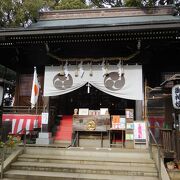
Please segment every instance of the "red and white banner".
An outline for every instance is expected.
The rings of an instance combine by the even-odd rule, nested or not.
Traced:
[[[2,121],[12,121],[12,132],[10,133],[15,134],[19,132],[23,129],[26,128],[27,133],[30,133],[27,131],[30,131],[34,129],[35,128],[41,128],[41,115],[37,115],[23,114],[3,114],[2,117]],[[24,132],[20,133],[20,134],[24,134],[22,133]]]
[[[37,76],[36,67],[34,67],[34,73],[33,82],[31,96],[31,108],[35,107],[36,104],[38,100],[39,92],[39,88],[40,88]]]

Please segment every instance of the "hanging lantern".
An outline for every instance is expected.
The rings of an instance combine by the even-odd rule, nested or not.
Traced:
[[[180,84],[176,84],[178,85],[173,86],[172,91],[172,99],[173,107],[176,109],[180,109]]]

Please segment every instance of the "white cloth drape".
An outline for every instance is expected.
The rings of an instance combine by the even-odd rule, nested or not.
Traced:
[[[124,66],[124,77],[119,76],[118,69],[117,65],[107,65],[108,72],[108,76],[103,76],[102,67],[101,65],[92,65],[92,76],[90,76],[91,69],[91,65],[83,65],[84,74],[81,78],[79,73],[77,77],[77,66],[73,65],[69,65],[68,68],[69,73],[68,77],[58,75],[61,70],[60,66],[49,66],[45,67],[44,93],[44,96],[53,96],[62,95],[73,91],[83,86],[87,83],[89,83],[98,89],[108,94],[121,98],[136,100],[143,100],[142,75],[142,66],[138,65],[130,65]]]

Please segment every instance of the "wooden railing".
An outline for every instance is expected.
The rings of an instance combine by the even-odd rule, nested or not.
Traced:
[[[8,114],[6,113],[21,114],[41,114],[43,112],[43,108],[42,106],[38,106],[36,110],[36,108],[33,108],[32,110],[30,106],[4,106],[3,109],[3,113],[4,113]]]
[[[156,125],[152,127],[150,125],[149,128],[151,131],[156,141],[160,147],[161,153],[163,154],[164,158],[177,158],[177,154],[175,146],[175,130],[166,128],[162,128],[157,124],[159,123],[155,123]],[[151,142],[151,139],[150,140]]]
[[[158,151],[157,152],[157,157],[158,161],[157,164],[159,172],[158,171],[158,176],[159,180],[162,180],[161,173],[161,157],[160,146],[156,139],[155,138],[151,130],[152,129],[148,129],[149,133],[148,131],[149,135],[149,139],[150,139],[149,143],[149,147],[151,158],[153,158],[152,147],[152,146],[154,142],[156,146]]]
[[[164,153],[175,153],[175,130],[162,128],[160,130],[160,142],[162,149]]]
[[[10,113],[11,114],[42,114],[40,113],[44,112],[48,110],[46,108],[45,110],[43,106],[39,106],[36,108],[31,109],[31,106],[4,106],[3,109],[3,113],[6,114]],[[56,110],[56,107],[55,106],[51,106],[49,110],[50,114],[53,112],[53,114]]]

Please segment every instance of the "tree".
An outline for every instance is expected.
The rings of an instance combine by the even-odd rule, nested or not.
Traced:
[[[0,0],[0,27],[15,27],[20,26],[25,27],[29,26],[32,22],[36,22],[38,18],[39,14],[39,11],[46,11],[56,9],[56,10],[61,9],[80,9],[89,7],[86,4],[86,0]]]
[[[92,7],[102,8],[107,7],[119,7],[123,5],[123,0],[89,0],[89,2],[90,2]]]
[[[54,9],[58,10],[63,9],[84,9],[89,7],[86,5],[86,1],[84,0],[60,0],[62,1],[58,1],[54,7]]]
[[[174,2],[177,3],[175,1],[177,0],[173,1],[175,0],[159,0],[159,5],[164,5],[173,4]]]
[[[54,2],[54,0],[0,0],[0,26],[3,27],[11,27],[22,26],[26,27],[27,26],[32,22],[36,21],[38,17],[38,10],[48,7],[49,7],[53,6]]]
[[[141,0],[125,0],[125,6],[130,7],[140,7],[142,5]]]
[[[119,7],[123,6],[134,7],[146,6],[149,7],[161,5],[166,5],[173,4],[174,1],[176,2],[180,0],[89,0],[90,1],[92,6],[95,7],[101,8],[109,6],[107,7]]]
[[[108,7],[135,6],[133,7],[150,6],[165,5],[172,4],[174,1],[176,4],[176,14],[180,15],[179,14],[179,10],[180,0],[0,0],[0,27],[15,27],[20,26],[25,27],[29,26],[32,22],[36,22],[38,20],[39,12],[40,11],[46,11],[56,9],[54,10],[65,9],[72,9],[99,8]],[[85,3],[89,1],[88,5]]]

